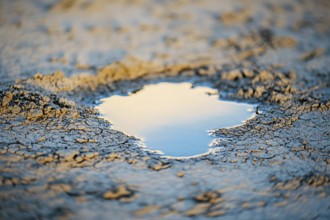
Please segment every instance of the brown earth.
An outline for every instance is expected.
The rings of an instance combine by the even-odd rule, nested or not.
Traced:
[[[228,1],[173,1],[121,0],[108,2],[104,0],[16,1],[0,1],[0,130],[0,219],[62,218],[67,219],[199,219],[215,218],[236,219],[330,219],[330,90],[329,47],[330,21],[328,1]],[[165,158],[155,153],[141,149],[136,142],[136,138],[112,129],[109,123],[99,118],[93,106],[100,98],[118,92],[125,94],[141,88],[146,84],[162,81],[182,82],[188,80],[197,85],[207,83],[220,91],[220,99],[242,101],[258,105],[257,116],[242,126],[230,129],[217,129],[215,135],[221,139],[218,150],[208,155],[182,160]]]

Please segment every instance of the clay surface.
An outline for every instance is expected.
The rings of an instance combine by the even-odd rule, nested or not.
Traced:
[[[178,0],[174,1],[122,0],[115,1],[61,0],[24,0],[20,1],[2,0],[0,6],[0,219],[161,219],[330,219],[330,67],[330,30],[329,1],[289,1],[285,0],[269,1],[256,0],[242,1],[192,1]],[[136,144],[136,138],[113,129],[109,123],[98,117],[98,113],[93,107],[100,98],[116,93],[125,94],[139,90],[147,83],[164,82],[190,82],[196,85],[207,84],[218,90],[222,99],[240,101],[258,105],[257,116],[243,126],[230,129],[216,129],[215,134],[220,140],[217,144],[220,149],[214,153],[184,160],[168,159],[142,149]]]

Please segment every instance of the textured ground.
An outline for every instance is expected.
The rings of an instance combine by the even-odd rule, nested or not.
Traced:
[[[234,1],[143,1],[68,0],[56,1],[1,0],[0,6],[0,219],[41,219],[45,218],[84,219],[201,219],[209,218],[242,219],[330,219],[330,67],[330,21],[328,1]],[[218,129],[215,133],[219,139],[218,150],[211,154],[185,160],[168,159],[139,148],[134,137],[112,129],[109,123],[98,118],[92,106],[101,97],[117,93],[126,93],[140,89],[143,85],[161,81],[189,81],[195,84],[207,83],[218,89],[222,99],[242,101],[259,105],[258,115],[243,126],[231,129]]]

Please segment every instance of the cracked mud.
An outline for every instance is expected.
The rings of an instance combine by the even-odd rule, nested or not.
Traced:
[[[248,3],[219,1],[194,1],[188,4],[183,1],[132,1],[118,0],[106,5],[104,0],[90,1],[63,0],[59,1],[7,1],[0,2],[0,166],[0,219],[62,218],[67,219],[106,219],[110,216],[115,219],[283,219],[330,219],[330,121],[330,91],[329,46],[330,22],[328,1],[252,1]],[[163,81],[190,82],[195,85],[209,84],[218,89],[222,99],[258,104],[257,115],[242,126],[229,129],[215,129],[215,135],[221,140],[217,144],[218,150],[210,154],[184,160],[163,158],[157,154],[145,151],[137,145],[136,138],[113,129],[108,122],[100,118],[94,107],[96,100],[114,93],[126,94],[141,89],[144,85]]]

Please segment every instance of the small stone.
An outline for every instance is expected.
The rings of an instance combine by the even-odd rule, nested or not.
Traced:
[[[151,213],[160,209],[160,206],[156,205],[149,205],[134,212],[135,215],[141,217],[139,216],[143,216]]]
[[[38,142],[44,142],[46,139],[46,137],[42,136],[44,137],[40,137],[38,140]]]
[[[25,86],[18,84],[16,84],[11,87],[18,90],[20,89],[23,89],[24,87]]]
[[[41,73],[37,73],[32,77],[35,79],[42,79],[43,78],[43,74]]]
[[[50,188],[55,191],[58,192],[69,192],[71,190],[71,186],[67,184],[52,184],[51,186],[50,184]]]
[[[305,148],[305,146],[302,146],[298,147],[294,147],[290,149],[295,152],[303,151]]]
[[[223,47],[228,45],[228,44],[227,40],[223,39],[216,39],[216,40],[212,42],[212,45],[215,47]]]
[[[76,198],[76,201],[80,203],[83,203],[87,201],[87,199],[85,197],[81,196],[80,196]]]
[[[81,64],[79,62],[76,66],[77,69],[82,69],[86,70],[91,69],[91,66],[87,64]]]
[[[253,89],[251,88],[249,88],[245,94],[245,97],[248,98],[252,97],[254,92],[253,93]]]
[[[269,165],[273,166],[282,165],[283,163],[283,161],[271,161],[270,160]]]
[[[218,210],[210,212],[206,215],[209,217],[215,217],[224,215],[226,212],[223,210]]]
[[[327,193],[323,191],[323,193],[322,191],[319,195],[320,198],[325,198],[327,195]]]
[[[142,159],[143,161],[147,161],[151,159],[149,156],[144,157]]]
[[[87,152],[89,153],[84,153],[83,156],[84,159],[89,159],[97,157],[99,154],[99,152]]]
[[[198,204],[193,208],[189,210],[185,213],[188,216],[194,216],[202,214],[206,212],[207,210],[211,205],[212,204],[207,203],[200,203],[202,204]]]
[[[178,177],[183,177],[185,174],[183,171],[181,172],[179,172],[175,175]]]
[[[250,155],[247,153],[241,152],[237,152],[236,155],[238,157],[247,157]]]
[[[17,105],[15,105],[12,109],[12,111],[11,109],[12,113],[17,115],[18,114],[21,112],[21,108]]]
[[[263,70],[265,71],[261,71],[258,76],[259,76],[259,80],[262,81],[274,80],[274,78],[272,74],[268,71]]]
[[[78,156],[76,158],[75,156],[75,161],[78,161],[76,162],[81,163],[84,159],[82,157]]]
[[[267,202],[263,201],[259,201],[259,203],[258,201],[256,205],[260,207],[262,207],[266,206]]]
[[[73,150],[59,150],[56,152],[59,156],[60,155],[61,158],[63,158],[68,161],[72,160],[76,157],[75,156],[79,155],[79,151]]]
[[[322,56],[324,53],[324,49],[322,48],[319,48],[315,49],[311,51],[305,53],[300,56],[300,60],[305,61],[307,61],[313,59],[313,58]]]
[[[244,77],[251,78],[255,75],[254,74],[253,71],[247,69],[243,69],[242,72],[244,76]]]
[[[307,181],[309,185],[310,185],[314,187],[322,186],[322,185],[326,184],[330,184],[330,178],[326,177],[327,176],[316,175],[314,176],[313,176]]]
[[[225,80],[232,80],[232,81],[242,78],[242,74],[240,70],[232,70],[234,71],[227,72],[222,74],[221,78]]]
[[[76,142],[80,143],[84,143],[88,142],[88,139],[82,138],[78,138],[77,137]]]
[[[112,191],[108,191],[103,194],[103,198],[106,199],[118,199],[122,197],[131,195],[132,194],[126,186],[122,185],[120,185],[116,190]]]
[[[72,101],[67,100],[69,99],[64,98],[60,98],[58,101],[58,103],[60,106],[61,107],[67,107],[71,108],[69,107],[74,107],[75,105],[76,104]]]
[[[137,195],[133,195],[135,196],[127,197],[123,197],[119,199],[120,202],[127,203],[131,202],[135,200],[140,196]]]
[[[13,98],[13,94],[8,92],[3,98],[2,101],[2,106],[7,106],[12,99]]]
[[[39,157],[37,160],[39,163],[44,164],[54,161],[54,158],[52,157]]]
[[[281,201],[283,202],[279,202],[275,203],[275,205],[280,207],[288,205],[288,201]]]
[[[172,165],[167,165],[160,162],[156,164],[153,168],[153,170],[157,171],[168,168]]]
[[[242,204],[242,208],[247,208],[245,209],[250,208],[251,208],[251,204],[247,202],[246,202]]]
[[[43,111],[39,109],[33,109],[29,111],[27,117],[28,119],[37,118],[43,116]]]
[[[265,91],[266,90],[264,86],[257,86],[255,89],[254,96],[257,98],[261,97]]]
[[[120,155],[119,155],[115,153],[112,153],[108,155],[107,154],[106,158],[108,161],[112,161],[116,159],[120,159],[121,158]]]
[[[291,37],[278,37],[273,40],[274,45],[278,47],[288,48],[292,48],[296,47],[297,43],[295,39]]]
[[[239,89],[239,91],[237,93],[238,96],[244,96],[244,90],[243,89]]]
[[[273,92],[271,99],[271,101],[275,102],[278,103],[276,102],[281,102],[286,100],[286,96],[284,94],[276,93]]]

